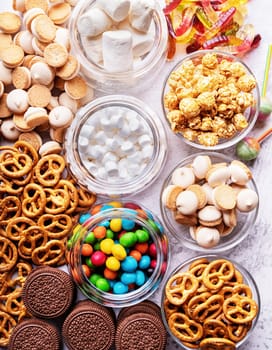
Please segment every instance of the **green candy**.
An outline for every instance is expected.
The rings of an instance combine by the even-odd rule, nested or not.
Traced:
[[[114,234],[112,230],[108,229],[106,231],[106,238],[109,238],[114,239]]]
[[[148,241],[150,236],[149,235],[148,231],[144,230],[139,230],[141,229],[137,230],[136,231],[135,233],[137,237],[139,243],[143,243]]]
[[[94,268],[94,266],[90,258],[91,257],[87,257],[85,260],[86,265],[91,268]]]
[[[103,278],[101,275],[97,274],[93,273],[95,274],[93,274],[89,277],[89,281],[93,284],[96,285],[96,283],[98,280]]]
[[[110,289],[110,284],[107,279],[100,277],[102,278],[100,278],[96,281],[95,286],[99,289],[105,292],[108,292]]]
[[[129,248],[133,246],[137,243],[138,239],[136,234],[133,232],[128,232],[121,236],[121,237],[119,241],[122,246],[126,248]]]
[[[85,239],[85,243],[92,244],[94,244],[96,241],[96,239],[93,232],[92,231],[88,233]]]
[[[95,251],[99,251],[100,249],[100,242],[96,242],[93,246],[93,247]]]

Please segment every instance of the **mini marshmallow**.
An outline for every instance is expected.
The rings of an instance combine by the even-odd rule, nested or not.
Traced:
[[[98,7],[99,7],[106,12],[108,16],[110,16],[113,20],[114,21],[119,22],[125,19],[128,15],[130,7],[130,1],[128,0],[97,0],[96,3]]]
[[[148,146],[146,145],[151,145],[152,143],[152,139],[149,135],[145,134],[143,135],[138,138],[138,142],[141,147]]]
[[[74,116],[72,112],[68,107],[62,106],[57,106],[50,111],[49,116],[49,123],[51,127],[56,128],[65,128],[69,126],[70,126]]]
[[[0,79],[5,85],[9,85],[12,84],[12,70],[6,67],[5,66],[1,60],[0,61]]]
[[[59,97],[59,104],[68,108],[72,111],[73,115],[74,114],[77,112],[78,108],[78,104],[77,100],[73,99],[65,92],[63,92]]]
[[[27,110],[29,106],[28,99],[28,95],[26,91],[21,89],[14,89],[8,94],[6,104],[7,102],[7,107],[13,112],[18,114],[22,114],[23,113]]]
[[[124,117],[122,112],[115,111],[117,112],[113,112],[113,113],[110,117],[111,124],[113,128],[121,128],[124,122]]]
[[[100,119],[100,122],[103,129],[107,131],[108,130],[112,130],[112,128],[111,119],[105,114],[103,114]]]
[[[128,118],[128,124],[130,129],[132,133],[136,133],[140,131],[141,129],[141,124],[137,117],[132,117]]]
[[[134,151],[134,146],[132,142],[128,140],[129,141],[124,141],[121,145],[121,151],[122,153],[127,155],[133,153]]]
[[[101,167],[97,169],[97,173],[96,177],[101,178],[99,179],[107,180],[108,178],[108,174],[105,168]]]
[[[111,152],[107,152],[107,154],[106,152],[102,160],[103,165],[104,164],[108,162],[109,161],[116,162],[118,161],[118,157],[116,156],[117,155]]]
[[[107,137],[104,131],[103,130],[99,130],[101,131],[98,131],[94,137],[94,140],[96,144],[101,145],[105,145],[106,139]]]
[[[144,155],[144,159],[146,162],[150,161],[150,160],[152,157],[154,150],[154,149],[153,145],[145,145],[142,150],[142,154]]]
[[[84,152],[88,149],[89,145],[89,141],[86,137],[82,136],[79,136],[78,141],[78,148],[80,152]]]
[[[133,66],[132,38],[131,32],[124,30],[120,30],[118,31],[107,31],[103,33],[102,38],[102,49],[104,68],[109,72],[116,73],[121,72],[125,72],[131,70]]]
[[[89,124],[84,124],[86,125],[83,125],[80,131],[80,136],[85,137],[90,140],[95,134],[95,128],[94,126]]]
[[[119,172],[118,169],[118,164],[116,162],[112,161],[107,161],[105,164],[105,169],[107,172],[108,176],[117,176]]]
[[[117,151],[120,147],[120,139],[116,137],[114,138],[107,138],[105,144],[108,149],[112,151]]]
[[[80,34],[84,36],[95,37],[100,34],[104,33],[105,31],[109,30],[112,24],[112,20],[111,19],[105,12],[98,8],[92,8],[83,15],[79,17],[77,24],[77,28]]]
[[[94,175],[97,173],[97,165],[93,162],[87,162],[86,165],[84,161],[84,164],[90,173]]]
[[[131,11],[130,9],[129,19],[132,27],[138,31],[146,33],[148,30],[150,26],[152,19],[153,13],[155,6],[155,4],[153,0],[131,0]]]
[[[93,159],[91,160],[97,161],[101,161],[103,159],[105,152],[105,147],[104,147],[100,145],[94,145],[88,148],[88,155]]]
[[[136,151],[134,152],[126,157],[129,162],[134,163],[141,163],[144,157],[142,152],[140,151]]]
[[[130,136],[131,132],[131,131],[127,122],[122,122],[124,123],[118,126],[121,127],[119,131],[119,135],[123,138],[125,138],[129,136]]]
[[[18,140],[20,133],[20,132],[16,127],[12,119],[4,119],[0,127],[1,133],[4,138],[9,141],[14,141]]]
[[[30,71],[33,84],[34,83],[45,85],[49,85],[53,80],[55,76],[55,74],[53,70],[47,63],[41,61],[33,64],[30,68]]]

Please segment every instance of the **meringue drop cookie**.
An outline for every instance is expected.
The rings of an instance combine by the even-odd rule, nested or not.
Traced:
[[[33,84],[49,85],[53,80],[55,76],[55,73],[53,69],[46,63],[42,61],[38,62],[37,62],[31,65],[30,70],[32,80]]]
[[[195,183],[195,176],[192,168],[186,167],[183,167],[175,169],[172,175],[172,183],[181,187],[184,189],[185,189],[189,186]]]
[[[197,195],[192,191],[186,190],[185,190],[178,195],[176,199],[176,207],[179,212],[184,215],[191,215],[195,213],[198,208],[199,203]]]
[[[29,105],[28,99],[28,95],[26,91],[21,89],[14,89],[8,94],[7,99],[7,107],[13,112],[18,114],[22,114],[23,113],[28,109]]]
[[[195,176],[199,179],[203,179],[205,178],[208,171],[211,167],[212,164],[209,156],[204,156],[200,155],[200,156],[195,157],[193,161],[192,166]]]
[[[48,141],[41,145],[41,146],[39,149],[39,155],[42,157],[51,154],[60,154],[62,150],[62,148],[60,144],[58,142],[54,141]]]
[[[15,141],[19,138],[20,132],[16,127],[16,126],[12,119],[8,118],[3,121],[0,127],[1,133],[8,141]]]
[[[257,207],[259,201],[256,192],[251,189],[247,188],[245,188],[238,193],[237,198],[237,209],[242,212],[248,212],[252,210]]]
[[[218,166],[216,167],[212,166],[208,171],[206,175],[206,179],[208,183],[211,187],[214,187],[225,184],[229,181],[230,177],[230,168],[225,165],[221,165],[223,166]]]
[[[72,122],[73,118],[73,114],[71,110],[67,107],[63,106],[57,106],[50,111],[49,116],[49,123],[51,127],[56,128],[67,128]]]
[[[233,160],[229,166],[230,172],[231,181],[236,184],[243,186],[252,178],[252,174],[250,170],[245,164],[240,161],[236,160]]]
[[[201,246],[205,248],[211,248],[217,245],[219,245],[218,244],[220,240],[220,236],[219,232],[216,228],[212,228],[208,227],[199,226],[196,228],[195,235],[195,239],[197,243]]]
[[[24,114],[24,119],[26,123],[28,126],[33,128],[38,126],[48,121],[48,115],[46,109],[39,107],[29,107],[25,113]]]

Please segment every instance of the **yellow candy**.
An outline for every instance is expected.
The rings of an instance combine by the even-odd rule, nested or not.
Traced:
[[[112,247],[112,251],[111,252],[113,256],[117,259],[122,261],[123,260],[126,258],[127,254],[125,249],[122,245],[118,244],[114,244]]]
[[[111,201],[113,202],[109,202],[108,205],[111,205],[116,208],[120,208],[123,207],[122,203],[117,201]]]
[[[77,224],[74,228],[73,230],[73,234],[76,234],[78,232],[80,232],[78,231],[82,228],[81,224]]]
[[[108,255],[111,254],[112,248],[114,244],[114,241],[112,239],[108,238],[104,239],[100,242],[100,250],[106,254]]]
[[[119,232],[122,228],[122,219],[120,218],[113,218],[110,222],[110,229],[114,232]]]
[[[117,259],[113,256],[106,258],[106,266],[109,270],[114,271],[118,271],[120,268],[120,263],[118,259]]]

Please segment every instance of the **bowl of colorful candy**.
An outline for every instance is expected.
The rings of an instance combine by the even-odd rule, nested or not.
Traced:
[[[75,7],[70,18],[69,29],[72,47],[81,65],[81,72],[89,83],[96,89],[111,93],[117,91],[127,92],[128,90],[139,91],[149,86],[153,78],[158,74],[166,59],[168,36],[168,30],[164,14],[157,1],[143,0],[116,0],[112,1],[102,0],[81,0]]]
[[[65,149],[68,168],[78,183],[101,196],[108,197],[116,197],[132,195],[143,190],[157,178],[165,163],[167,151],[167,141],[164,127],[160,119],[152,109],[142,101],[131,96],[121,95],[108,95],[94,100],[80,109],[77,113],[65,136]]]
[[[165,117],[169,126],[174,133],[182,138],[185,143],[196,148],[208,150],[218,150],[233,146],[245,137],[252,129],[257,119],[259,113],[260,97],[258,84],[250,68],[238,58],[228,53],[215,50],[201,50],[187,55],[173,67],[165,80],[162,96],[162,103]]]
[[[228,258],[215,255],[205,255],[192,258],[182,263],[172,271],[163,288],[161,306],[163,321],[168,332],[174,341],[183,349],[226,349],[233,350],[237,349],[248,340],[257,323],[260,311],[260,294],[253,277],[242,265]]]
[[[160,221],[153,213],[134,202],[109,202],[98,204],[92,208],[90,212],[81,215],[78,225],[74,229],[73,234],[68,243],[68,257],[70,272],[82,292],[89,298],[97,302],[110,307],[123,307],[135,304],[149,297],[158,287],[166,272],[168,260],[168,241]]]
[[[215,253],[226,251],[234,247],[244,240],[248,235],[257,218],[259,205],[259,196],[257,187],[250,168],[242,162],[216,152],[200,152],[187,157],[178,163],[169,173],[162,186],[160,204],[162,218],[168,230],[181,245],[194,250],[204,252],[211,251]]]

